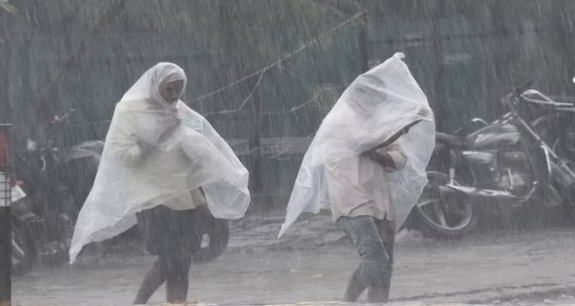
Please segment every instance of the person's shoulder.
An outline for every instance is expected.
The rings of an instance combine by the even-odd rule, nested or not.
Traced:
[[[182,101],[180,100],[176,102],[175,107],[181,112],[183,112],[193,114],[199,114],[192,109],[185,103]]]
[[[179,113],[186,118],[191,119],[205,123],[208,123],[206,119],[199,113],[194,110],[188,106],[183,102],[181,101],[182,100],[178,101],[176,105],[175,105]]]
[[[141,111],[148,110],[154,107],[152,101],[145,99],[137,99],[135,100],[128,100],[122,101],[117,104],[117,110],[122,111]]]

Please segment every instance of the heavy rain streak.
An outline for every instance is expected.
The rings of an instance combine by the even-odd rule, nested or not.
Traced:
[[[355,305],[369,303],[396,305],[575,305],[575,0],[49,0],[0,0],[0,306],[221,305]]]

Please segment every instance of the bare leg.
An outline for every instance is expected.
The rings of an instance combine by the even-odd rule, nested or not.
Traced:
[[[141,304],[146,304],[155,291],[166,281],[166,272],[164,268],[165,265],[161,262],[166,259],[158,258],[151,269],[147,273],[133,303],[134,305]]]
[[[186,301],[189,287],[189,272],[191,265],[191,254],[182,254],[176,255],[168,262],[167,272],[167,302],[172,303],[181,303]]]

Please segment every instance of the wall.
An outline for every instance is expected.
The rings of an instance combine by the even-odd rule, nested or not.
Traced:
[[[501,110],[498,101],[513,86],[534,78],[542,91],[556,93],[572,93],[571,77],[575,75],[574,44],[575,2],[567,0],[542,1],[530,0],[401,0],[316,1],[306,0],[275,1],[263,0],[199,0],[189,1],[167,0],[126,0],[88,43],[85,57],[67,73],[55,92],[54,111],[60,112],[72,107],[77,109],[65,138],[68,143],[104,137],[115,103],[129,86],[149,67],[159,61],[174,61],[185,68],[190,78],[186,99],[192,107],[203,113],[232,144],[252,173],[252,190],[281,207],[285,204],[307,143],[325,114],[346,86],[370,64],[377,64],[397,51],[406,51],[409,65],[437,113],[440,129],[448,131],[473,116],[495,117]],[[26,138],[33,120],[33,110],[44,95],[43,91],[73,53],[74,48],[113,0],[56,0],[46,1],[20,0],[16,4],[20,10],[15,16],[0,12],[0,49],[1,53],[0,98],[12,106],[19,139]],[[322,39],[273,66],[262,75],[256,74],[215,94],[211,93],[284,57],[318,36]],[[368,12],[368,17],[345,22],[362,9]],[[336,32],[330,30],[343,24]]]

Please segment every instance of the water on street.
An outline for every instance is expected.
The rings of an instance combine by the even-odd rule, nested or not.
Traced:
[[[391,300],[395,302],[448,302],[508,305],[522,305],[558,303],[572,300],[575,293],[575,269],[572,264],[575,256],[575,236],[570,228],[516,232],[493,232],[473,236],[459,242],[440,242],[423,238],[413,233],[401,232],[398,236]],[[235,236],[230,243],[230,249],[213,263],[192,266],[189,300],[208,303],[245,304],[276,303],[290,303],[312,301],[337,301],[341,299],[348,278],[359,261],[352,247],[345,239],[319,246],[317,242],[304,242],[294,233],[286,239],[293,246],[282,247],[270,238],[278,231],[271,231],[265,235],[256,235],[250,230]],[[113,255],[105,258],[97,264],[85,263],[57,268],[44,268],[14,281],[14,305],[126,305],[130,304],[146,271],[154,261],[153,257],[141,255]],[[165,291],[162,287],[151,300],[150,305],[161,304],[164,300]],[[265,246],[264,238],[272,246],[257,248],[258,244]],[[245,242],[251,241],[251,249]]]

